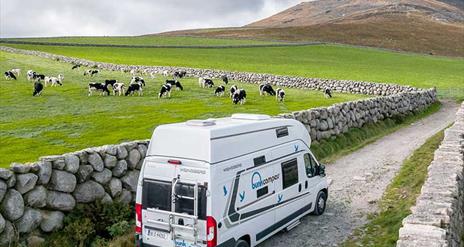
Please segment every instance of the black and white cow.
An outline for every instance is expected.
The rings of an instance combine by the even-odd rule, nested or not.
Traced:
[[[111,85],[112,88],[117,82],[118,84],[118,81],[114,79],[109,79],[111,80],[106,79],[104,83],[108,86],[109,85]]]
[[[42,92],[44,87],[42,83],[41,83],[40,80],[36,81],[35,80],[34,87],[33,96],[40,96]]]
[[[327,87],[327,88],[324,89],[324,94],[326,98],[332,98],[332,90],[331,89]]]
[[[125,92],[125,87],[124,83],[115,83],[111,86],[113,87],[113,95],[116,95],[117,92],[118,96],[122,96]]]
[[[46,76],[42,74],[38,74],[36,72],[33,76],[33,79],[36,80],[45,80],[45,78]]]
[[[144,86],[146,86],[145,82],[143,78],[138,76],[134,76],[131,78],[130,85],[135,84],[140,84]]]
[[[94,91],[96,91],[100,92],[100,95],[108,95],[110,94],[110,92],[107,87],[107,84],[92,82],[88,84],[88,96],[90,96],[92,95]]]
[[[261,96],[267,94],[273,96],[277,95],[276,94],[276,93],[272,87],[269,83],[265,83],[267,84],[263,84],[259,85],[259,91]]]
[[[276,99],[281,102],[284,101],[285,97],[285,91],[283,89],[279,88],[276,91]]]
[[[80,64],[77,64],[73,65],[71,69],[73,70],[76,69],[80,68],[82,66]]]
[[[174,72],[173,76],[175,77],[173,78],[177,78],[181,79],[186,76],[187,72],[185,71],[177,71],[175,72]]]
[[[5,71],[7,72],[4,72],[5,79],[9,80],[10,79],[17,80],[17,79],[14,73],[10,71]]]
[[[223,82],[227,85],[229,81],[228,77],[226,75],[222,75],[221,78]]]
[[[52,85],[50,86],[55,86],[59,85],[62,86],[63,84],[64,76],[60,74],[59,73],[58,77],[47,77],[47,75],[44,79],[45,84],[45,88],[49,82]]]
[[[214,85],[214,83],[212,79],[205,79],[205,83],[204,81],[205,85],[205,87],[212,88]]]
[[[233,95],[232,100],[234,104],[239,104],[237,103],[244,104],[246,101],[246,91],[243,89],[239,89],[235,91]]]
[[[140,82],[132,84],[129,85],[127,90],[125,94],[125,96],[127,96],[131,95],[131,96],[136,92],[138,92],[138,95],[141,96],[143,95],[143,87],[145,85],[141,83],[143,82]]]
[[[238,88],[236,85],[232,85],[230,89],[230,97],[232,98],[235,92],[236,90],[237,92]]]
[[[84,76],[88,76],[93,77],[93,76],[98,74],[99,72],[99,70],[94,69],[90,69],[84,72]]]
[[[159,97],[160,98],[164,96],[170,97],[172,86],[171,84],[167,83],[162,86],[158,95]]]
[[[215,91],[215,95],[219,97],[224,95],[225,91],[225,86],[221,85],[222,86],[217,87]]]
[[[30,81],[32,81],[34,79],[34,75],[38,74],[32,70],[28,70],[26,76],[27,76],[27,80]]]
[[[166,80],[166,84],[170,84],[171,86],[175,86],[176,88],[176,90],[181,90],[182,92],[183,88],[183,87],[181,83],[179,82],[181,81],[175,80]]]
[[[21,74],[21,69],[17,68],[14,68],[9,71],[11,72],[18,78]]]

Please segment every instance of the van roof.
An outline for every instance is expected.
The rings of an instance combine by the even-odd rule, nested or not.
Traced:
[[[300,139],[304,141],[309,148],[310,144],[310,137],[305,127],[299,122],[293,119],[273,118],[267,115],[253,114],[235,114],[230,117],[224,118],[201,120],[192,120],[185,122],[158,126],[154,131],[147,156],[161,156],[183,158],[204,161],[212,164],[277,145],[296,139]],[[277,138],[277,132],[279,129],[284,132],[287,130],[288,134]]]

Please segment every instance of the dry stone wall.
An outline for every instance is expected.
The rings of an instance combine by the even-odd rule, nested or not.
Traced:
[[[423,186],[415,206],[411,208],[412,214],[406,217],[403,221],[403,225],[399,232],[399,239],[396,246],[403,247],[417,247],[421,246],[438,247],[460,247],[464,246],[464,143],[464,102],[456,116],[456,121],[453,126],[446,130],[444,139],[439,148],[435,152],[433,161],[428,168],[428,176]]]
[[[362,94],[384,96],[408,92],[417,92],[423,90],[414,87],[392,84],[346,80],[325,79],[285,76],[267,74],[244,72],[235,72],[219,70],[161,66],[151,66],[125,65],[97,62],[82,59],[74,58],[37,51],[18,49],[2,46],[0,46],[0,50],[8,52],[28,55],[32,55],[73,64],[79,64],[83,66],[113,71],[120,71],[127,72],[134,70],[140,74],[148,73],[152,72],[160,74],[166,71],[167,73],[172,75],[176,71],[185,71],[189,77],[202,77],[219,78],[224,74],[231,80],[239,81],[244,83],[259,84],[266,82],[270,83],[276,86],[305,89],[322,90],[326,88],[330,88],[336,92],[340,92]]]

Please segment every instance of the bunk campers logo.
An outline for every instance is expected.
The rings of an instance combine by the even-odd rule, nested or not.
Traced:
[[[262,187],[279,179],[280,175],[281,174],[278,174],[262,179],[262,177],[260,173],[258,172],[254,172],[251,178],[251,181],[252,189],[257,189]]]

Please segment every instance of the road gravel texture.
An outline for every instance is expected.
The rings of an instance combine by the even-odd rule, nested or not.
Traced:
[[[439,111],[429,116],[380,139],[375,142],[337,160],[331,164],[327,164],[326,170],[330,181],[329,198],[325,214],[321,216],[308,216],[303,218],[300,225],[289,232],[277,234],[260,245],[260,247],[283,246],[288,247],[299,246],[336,246],[345,240],[357,228],[367,223],[367,215],[378,210],[377,203],[381,198],[385,190],[401,167],[404,160],[408,157],[429,138],[454,122],[456,112],[459,106],[455,102],[445,101]]]

